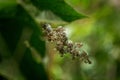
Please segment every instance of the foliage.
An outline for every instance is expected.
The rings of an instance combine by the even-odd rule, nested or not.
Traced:
[[[42,37],[42,32],[41,27],[32,14],[31,16],[30,7],[29,9],[25,8],[30,5],[29,4],[36,6],[37,12],[39,12],[38,9],[42,10],[43,11],[47,10],[52,12],[63,20],[67,22],[70,22],[84,17],[86,17],[81,14],[77,12],[63,0],[32,0],[28,1],[20,0],[0,0],[0,62],[0,70],[1,80],[3,80],[4,77],[9,80],[48,80],[49,78],[44,66],[43,60],[46,54],[44,53],[46,52],[45,41],[41,39]],[[39,60],[37,60],[36,55],[39,56]]]
[[[120,0],[0,0],[0,80],[120,80],[120,54],[119,56],[120,50],[120,30],[120,14],[119,16],[120,11],[119,7],[120,7]],[[44,40],[42,31],[41,27],[41,23],[50,23],[53,28],[60,25],[64,25],[67,32],[68,36],[72,41],[85,43],[82,49],[86,51],[89,55],[92,64],[85,64],[76,59],[77,60],[72,60],[69,54],[67,54],[63,57],[55,53],[59,53],[55,51],[53,49],[54,44],[49,43]],[[86,14],[88,16],[84,16],[82,13]]]

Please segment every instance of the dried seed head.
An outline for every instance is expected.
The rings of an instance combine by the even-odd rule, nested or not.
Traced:
[[[43,26],[42,26],[47,32],[51,32],[52,30],[51,25],[49,24],[43,24]]]
[[[72,59],[75,59],[76,57],[80,58],[80,60],[86,63],[92,64],[91,63],[91,62],[88,57],[87,53],[85,51],[81,52],[80,49],[83,45],[82,43],[74,43],[70,40],[68,38],[66,35],[65,30],[62,26],[57,27],[59,28],[52,29],[51,25],[49,24],[44,24],[43,27],[44,33],[46,33],[46,36],[48,37],[46,37],[49,42],[51,42],[55,43],[55,47],[57,51],[60,51],[58,52],[62,55],[60,56],[64,56],[65,53],[70,53],[72,55]]]

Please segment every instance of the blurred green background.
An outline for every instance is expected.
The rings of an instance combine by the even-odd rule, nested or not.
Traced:
[[[42,0],[0,0],[0,80],[120,80],[120,24],[120,0]],[[62,25],[65,27],[67,35],[68,35],[69,39],[75,42],[83,42],[84,44],[83,48],[88,54],[93,64],[86,64],[77,60],[72,60],[70,55],[65,55],[64,57],[60,57],[59,53],[54,50],[54,44],[46,42],[43,38],[42,30],[40,23],[50,23],[54,27],[59,27],[57,26]]]

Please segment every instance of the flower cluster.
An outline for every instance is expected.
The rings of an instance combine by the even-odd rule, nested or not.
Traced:
[[[70,40],[68,38],[66,35],[65,30],[62,26],[60,26],[57,28],[55,28],[53,29],[50,24],[43,24],[42,27],[46,37],[49,42],[54,42],[55,43],[55,47],[57,51],[60,51],[58,52],[62,55],[60,56],[64,56],[64,54],[69,53],[72,55],[72,59],[74,59],[78,57],[80,60],[85,62],[86,63],[92,64],[91,63],[91,61],[90,61],[86,52],[82,50],[81,52],[80,49],[83,45],[82,43],[74,43]]]

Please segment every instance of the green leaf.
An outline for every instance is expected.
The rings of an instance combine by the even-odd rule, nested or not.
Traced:
[[[2,75],[7,79],[3,79],[2,80],[25,80],[19,69],[18,63],[15,61],[17,60],[15,60],[11,58],[12,59],[7,59],[3,61],[2,62],[0,65],[0,75]],[[0,80],[2,79],[1,78],[0,79]],[[10,74],[10,72],[11,72],[11,73]]]
[[[0,0],[0,26],[1,40],[0,41],[3,40],[1,41],[5,43],[4,44],[0,46],[1,49],[3,46],[7,46],[5,48],[7,48],[8,47],[11,52],[13,53],[13,52],[15,48],[20,35],[21,30],[20,27],[19,25],[18,27],[17,20],[15,18],[16,13],[17,9],[16,8],[16,4],[15,0],[14,1],[12,0],[13,1],[5,0]],[[7,53],[6,52],[5,50],[0,50],[1,54]],[[10,52],[7,50],[9,53],[8,54],[9,56],[10,54],[9,55]],[[4,55],[1,56],[3,57]],[[6,57],[6,54],[5,55]]]
[[[23,8],[19,5],[15,8],[18,10],[15,10],[16,14],[11,18],[7,17],[6,19],[6,16],[2,18],[0,18],[0,30],[2,35],[5,39],[11,52],[13,53],[15,49],[19,39],[21,35],[21,33],[24,27],[28,27],[32,29],[35,34],[37,34],[36,38],[40,36],[41,35],[41,31],[37,24],[36,23],[33,19],[34,18],[30,18],[32,17],[28,14],[28,12],[23,9],[25,8]],[[36,43],[36,44],[40,42],[38,41],[34,43]],[[44,42],[42,42],[42,43],[44,47]],[[37,45],[36,49],[38,47]],[[35,40],[35,37],[34,38]]]
[[[27,53],[25,48],[25,50],[24,51],[22,47],[26,48],[26,46],[24,45],[24,41],[26,41],[26,40],[31,43],[33,48],[34,47],[40,54],[41,55],[45,54],[45,42],[39,39],[41,38],[38,38],[42,35],[41,32],[42,34],[41,30],[33,18],[29,14],[21,5],[15,5],[17,6],[10,5],[12,6],[6,7],[7,6],[3,7],[2,9],[0,9],[1,14],[0,17],[0,32],[3,39],[6,44],[6,45],[10,51],[8,54],[8,56],[10,52],[13,57],[10,57],[14,59],[14,58],[17,59],[23,56],[25,57],[21,58],[22,60],[20,64],[20,69],[27,79],[28,80],[42,80],[40,79],[45,80],[47,80],[47,76],[43,66],[42,64],[38,64],[37,61],[35,61],[32,57],[32,56],[31,52],[27,50]],[[28,37],[31,37],[27,39],[25,36],[23,37],[22,37],[23,39],[22,44],[20,41],[22,40],[21,38],[22,35],[27,35],[28,34],[24,33],[23,32],[25,28],[27,28],[31,30],[32,30],[32,35]],[[2,48],[3,46],[0,45],[0,49],[3,49]],[[8,12],[9,7],[11,7],[11,8]],[[12,15],[11,17],[11,12],[12,13],[15,13],[13,14]],[[3,11],[3,8],[5,12],[1,12]],[[7,13],[6,15],[6,11],[8,11]],[[16,50],[17,48],[18,50],[18,51]],[[3,57],[3,55],[0,56]],[[38,44],[40,45],[35,45]],[[0,51],[1,54],[1,50],[0,50]],[[30,75],[29,77],[27,76]],[[20,47],[19,45],[20,43]],[[28,33],[29,35],[29,32]],[[34,73],[31,73],[32,72]]]
[[[29,26],[31,29],[32,27],[33,33],[30,40],[30,45],[36,49],[40,54],[43,58],[45,54],[45,41],[43,41],[39,38],[42,36],[42,32],[40,27],[37,27],[40,25],[36,25],[38,24],[32,19],[34,18],[30,18],[32,17],[28,14],[27,13],[23,8],[19,6],[18,11],[17,17],[18,15],[19,22],[21,25],[22,26]]]
[[[48,80],[48,78],[46,74],[46,72],[42,64],[43,63],[37,63],[35,59],[34,59],[30,50],[28,49],[24,55],[23,59],[22,59],[20,67],[22,71],[27,78],[27,80]]]
[[[70,22],[75,20],[80,19],[84,17],[85,17],[85,16],[77,12],[69,5],[63,0],[31,0],[32,3],[41,10],[50,10],[55,14],[64,20]]]
[[[4,19],[0,19],[0,31],[2,35],[5,40],[6,44],[7,42],[8,47],[11,52],[12,53],[13,53],[15,49],[20,36],[23,28],[23,26],[20,26],[19,22],[17,22],[16,18],[2,18]]]
[[[30,41],[30,45],[32,46],[40,53],[41,57],[44,57],[45,55],[45,50],[46,52],[45,45],[45,41],[41,40],[39,34],[33,33],[33,34]]]
[[[7,80],[7,78],[3,77],[5,76],[0,75],[0,79],[3,80]]]
[[[0,0],[0,18],[3,18],[8,17],[6,18],[10,17],[13,17],[15,15],[17,3],[16,0]]]

